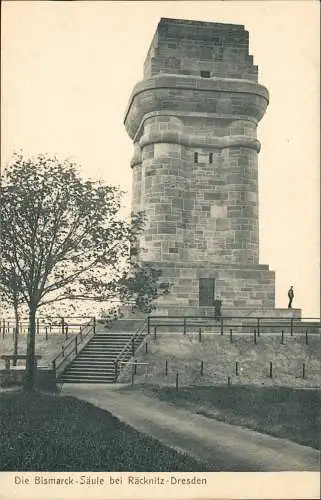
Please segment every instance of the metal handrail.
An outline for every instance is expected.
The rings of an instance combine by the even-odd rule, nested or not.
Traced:
[[[84,325],[83,329],[72,339],[67,344],[63,346],[61,352],[58,353],[55,358],[51,361],[52,367],[56,374],[58,370],[64,363],[73,352],[76,355],[81,351],[88,342],[84,343],[85,340],[88,340],[91,333],[95,334],[96,326],[96,318],[92,317],[88,323]],[[68,349],[73,346],[70,352],[67,353]],[[57,361],[62,358],[61,362],[58,365]],[[74,358],[68,360],[71,362]],[[84,330],[88,329],[84,334]]]
[[[156,329],[159,327],[182,327],[185,335],[188,327],[211,327],[216,326],[220,328],[222,335],[224,332],[224,328],[251,327],[256,328],[259,334],[261,329],[270,327],[279,328],[289,327],[292,335],[293,330],[308,320],[314,320],[314,323],[304,325],[305,328],[312,327],[310,328],[321,327],[320,318],[301,318],[289,317],[285,318],[265,316],[191,316],[150,316],[147,318],[149,334],[151,327],[154,327],[154,334],[156,334]],[[243,322],[239,322],[235,324],[234,320],[243,320]]]
[[[121,359],[131,351],[132,352],[132,356],[134,356],[135,352],[135,340],[141,336],[143,334],[148,322],[148,317],[144,322],[133,335],[128,341],[123,348],[114,361],[115,371],[115,380],[116,382],[119,375],[119,369],[118,371],[119,364],[127,364],[128,360],[121,361],[123,360]]]
[[[90,316],[59,316],[55,317],[36,317],[36,333],[39,334],[42,330],[48,337],[48,330],[50,335],[56,333],[59,328],[61,333],[67,335],[69,331],[76,327],[80,327],[84,325],[84,321],[93,318]],[[0,320],[0,332],[4,339],[5,333],[9,334],[14,332],[16,326],[15,319],[11,317],[2,318]],[[19,318],[18,326],[21,334],[27,333],[29,326],[29,320],[25,317]],[[78,320],[84,320],[81,324]]]

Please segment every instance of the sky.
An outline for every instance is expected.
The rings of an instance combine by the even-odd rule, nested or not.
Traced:
[[[295,291],[294,307],[302,308],[303,317],[319,317],[320,293],[320,247],[319,82],[320,65],[319,44],[319,2],[315,0],[257,1],[150,1],[146,2],[104,1],[61,2],[28,0],[16,2],[2,1],[2,107],[1,162],[3,168],[16,150],[23,150],[26,156],[44,152],[74,159],[81,165],[82,174],[87,177],[100,178],[127,191],[124,201],[125,209],[129,211],[131,195],[131,173],[129,164],[133,149],[123,124],[124,114],[132,88],[143,76],[143,64],[152,38],[161,17],[244,24],[250,35],[250,52],[259,68],[259,81],[270,91],[270,103],[265,116],[258,126],[258,137],[262,144],[259,162],[260,263],[269,265],[276,273],[276,307],[287,307],[287,289],[293,284]]]

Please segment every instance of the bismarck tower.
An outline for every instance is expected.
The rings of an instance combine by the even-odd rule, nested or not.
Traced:
[[[134,154],[131,164],[133,175],[132,211],[144,210],[149,221],[140,243],[142,260],[162,269],[164,280],[172,282],[171,294],[158,302],[158,313],[173,315],[213,315],[215,298],[222,301],[224,315],[281,315],[285,314],[300,315],[298,310],[275,310],[275,276],[267,265],[259,265],[258,168],[258,154],[261,146],[257,138],[257,126],[264,115],[269,101],[268,90],[258,83],[258,71],[249,52],[249,36],[243,25],[237,25],[169,19],[161,19],[147,55],[144,67],[144,78],[134,87],[125,116],[126,129],[134,144]]]

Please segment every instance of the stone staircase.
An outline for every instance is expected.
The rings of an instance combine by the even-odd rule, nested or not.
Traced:
[[[128,343],[133,339],[133,332],[110,331],[103,329],[98,329],[98,331],[81,351],[73,361],[59,377],[58,380],[61,383],[113,383],[116,381],[115,374],[115,361],[117,357]],[[140,336],[133,341],[135,349],[138,347],[142,340]],[[128,360],[131,356],[131,349],[123,360]]]

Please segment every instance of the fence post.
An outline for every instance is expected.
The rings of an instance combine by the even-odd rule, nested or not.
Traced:
[[[302,377],[304,380],[305,376],[305,363],[303,363],[302,368]]]
[[[257,338],[256,329],[254,329],[254,344],[258,343],[257,342]]]
[[[204,361],[202,360],[201,362],[200,375],[203,376],[204,374]]]
[[[222,317],[221,319],[221,335],[225,334],[224,333],[224,322]]]
[[[199,342],[203,341],[202,340],[202,337],[201,328],[199,328],[199,335],[198,333]]]
[[[308,332],[306,329],[305,338],[305,342],[307,346],[308,344]]]
[[[230,329],[230,343],[234,342],[233,341],[232,334],[232,329]]]
[[[179,382],[179,375],[177,371],[176,376],[176,392],[178,392]]]
[[[292,337],[293,335],[293,318],[291,318],[290,323],[290,333]]]
[[[257,318],[257,336],[260,336],[260,318]]]
[[[283,346],[284,342],[284,332],[282,329],[281,336],[281,343]]]
[[[236,360],[235,367],[235,375],[238,376],[239,374],[239,364]]]
[[[271,361],[270,363],[270,368],[269,375],[271,379],[273,376],[273,365]]]
[[[165,363],[165,374],[167,377],[168,373],[168,360],[166,360]]]
[[[148,316],[147,321],[147,333],[150,334],[150,316]]]
[[[184,315],[183,324],[183,334],[186,335],[186,318]]]

